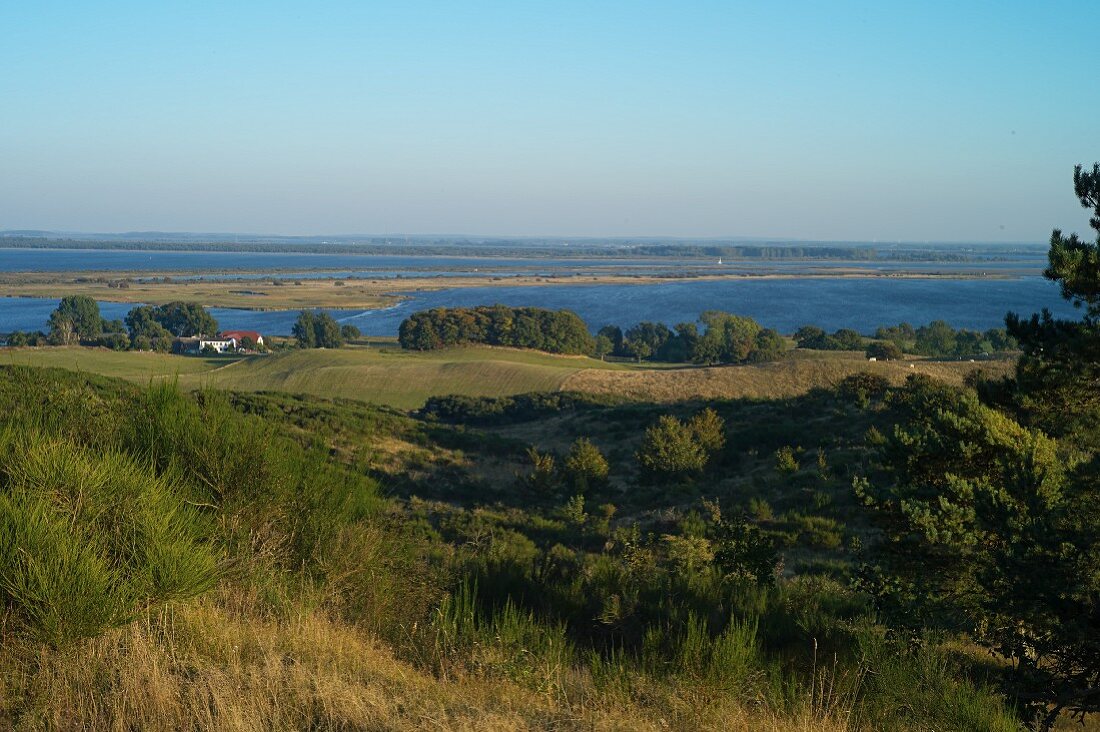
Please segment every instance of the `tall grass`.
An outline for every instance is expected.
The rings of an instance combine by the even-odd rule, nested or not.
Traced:
[[[218,575],[218,554],[205,543],[210,529],[195,510],[184,503],[174,485],[150,473],[129,457],[115,452],[94,452],[63,439],[50,438],[31,431],[16,435],[10,429],[0,439],[0,594],[20,631],[54,644],[99,634],[109,627],[126,622],[141,610],[157,603],[194,596],[210,588]]]
[[[760,729],[764,730],[1011,729],[1011,717],[988,691],[968,683],[931,645],[915,653],[890,645],[867,612],[866,600],[825,579],[784,580],[774,587],[742,582],[637,530],[542,519],[541,527],[572,546],[541,547],[516,524],[503,526],[494,511],[453,511],[451,522],[413,519],[366,477],[347,444],[341,451],[299,433],[291,440],[276,409],[248,416],[220,392],[183,393],[171,382],[138,389],[83,376],[0,368],[0,642],[0,728],[301,729]],[[444,538],[459,523],[481,533],[477,544]]]

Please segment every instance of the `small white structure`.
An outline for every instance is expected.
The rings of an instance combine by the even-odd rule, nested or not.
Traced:
[[[199,353],[204,351],[208,346],[218,353],[223,353],[236,351],[238,346],[237,340],[233,338],[225,339],[205,339],[200,337],[197,344]]]

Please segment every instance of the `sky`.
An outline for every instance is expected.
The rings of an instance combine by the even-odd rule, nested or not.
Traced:
[[[660,2],[603,0],[578,2],[430,2],[191,0],[150,2],[0,1],[0,229],[205,231],[280,234],[466,234],[471,235],[757,237],[823,240],[1045,242],[1054,227],[1084,232],[1088,217],[1072,195],[1072,166],[1100,160],[1100,1],[1078,1]]]

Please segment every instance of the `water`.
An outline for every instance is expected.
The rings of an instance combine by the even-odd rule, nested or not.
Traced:
[[[281,270],[305,275],[310,269],[374,276],[379,272],[416,272],[482,268],[503,269],[571,269],[596,266],[653,266],[654,259],[559,259],[503,257],[422,256],[277,252],[237,252],[53,249],[0,248],[0,272],[202,272],[208,276],[244,270]],[[663,265],[677,265],[677,260],[655,260]]]
[[[556,258],[375,255],[371,254],[330,254],[279,252],[229,252],[0,248],[0,272],[174,272],[201,272],[203,277],[267,277],[271,274],[243,274],[248,270],[279,270],[292,277],[324,276],[320,271],[351,277],[365,277],[422,275],[426,272],[448,274],[448,270],[469,274],[531,273],[615,271],[645,274],[703,268],[709,271],[766,273],[771,272],[800,273],[852,267],[877,271],[896,271],[1039,274],[1046,261],[1043,253],[1014,253],[1002,259],[979,256],[968,262],[898,262],[884,261],[858,262],[838,260],[732,260],[720,265],[705,260],[668,258]]]
[[[716,309],[752,317],[767,326],[789,334],[804,324],[815,324],[827,329],[850,328],[869,334],[877,327],[905,321],[917,325],[941,318],[956,327],[983,329],[1002,326],[1005,312],[1033,313],[1045,307],[1061,317],[1077,318],[1080,314],[1061,298],[1056,285],[1035,274],[1011,279],[871,279],[809,278],[725,280],[689,280],[633,285],[592,285],[498,286],[409,293],[410,299],[393,307],[375,311],[332,310],[338,321],[358,326],[366,335],[395,336],[400,322],[412,312],[426,308],[499,304],[571,309],[579,314],[593,330],[610,323],[627,326],[645,319],[669,324],[695,320],[702,311]],[[298,311],[252,311],[212,307],[211,311],[224,329],[249,329],[272,335],[289,335]],[[0,332],[43,329],[58,300],[38,298],[0,298]],[[102,312],[107,319],[124,317],[132,304],[101,303]]]

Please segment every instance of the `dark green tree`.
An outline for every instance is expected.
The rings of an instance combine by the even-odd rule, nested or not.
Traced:
[[[218,331],[218,322],[201,304],[194,302],[175,301],[155,308],[154,317],[164,328],[177,337],[206,336],[214,336]]]
[[[301,348],[340,348],[344,342],[343,334],[339,325],[329,313],[320,310],[314,311],[304,310],[300,314],[292,329],[292,334]]]
[[[1049,730],[1064,712],[1082,716],[1100,711],[1100,545],[1100,454],[1097,437],[1100,377],[1100,165],[1090,173],[1077,166],[1074,173],[1075,192],[1083,205],[1094,210],[1090,223],[1099,235],[1095,244],[1053,231],[1046,276],[1060,283],[1063,296],[1085,309],[1082,321],[1056,320],[1047,311],[1025,320],[1010,313],[1005,322],[1021,348],[1011,415],[980,403],[978,395],[915,378],[893,400],[900,422],[885,448],[891,478],[884,480],[857,479],[856,491],[875,511],[882,537],[862,575],[864,587],[876,597],[884,614],[898,625],[912,628],[936,626],[963,631],[1010,662],[1009,691],[1037,727]]]
[[[903,358],[904,354],[895,342],[891,341],[873,341],[866,347],[866,354],[868,358],[874,358],[881,361],[896,360]]]
[[[315,321],[315,317],[313,311],[303,309],[300,313],[292,329],[292,334],[300,348],[314,348],[318,347],[316,334]]]
[[[608,336],[601,334],[594,339],[594,344],[593,355],[602,361],[614,351],[614,344]]]
[[[1006,319],[1008,333],[1017,340],[1022,354],[1017,364],[1016,375],[1019,405],[1025,420],[1053,435],[1071,436],[1074,441],[1094,449],[1100,448],[1100,165],[1094,165],[1090,173],[1077,165],[1073,178],[1075,192],[1082,206],[1091,210],[1090,225],[1097,233],[1096,241],[1090,243],[1073,234],[1066,236],[1058,229],[1052,232],[1045,276],[1060,285],[1062,296],[1084,312],[1081,321],[1056,320],[1047,310],[1025,319],[1011,313]]]
[[[623,342],[624,338],[623,333],[620,327],[613,325],[606,325],[599,330],[597,335],[607,337],[612,343],[612,354],[618,356],[623,356],[627,355],[623,351]]]
[[[92,297],[82,295],[64,296],[49,318],[50,341],[59,344],[68,344],[83,339],[94,339],[102,332],[103,323],[98,304]]]

